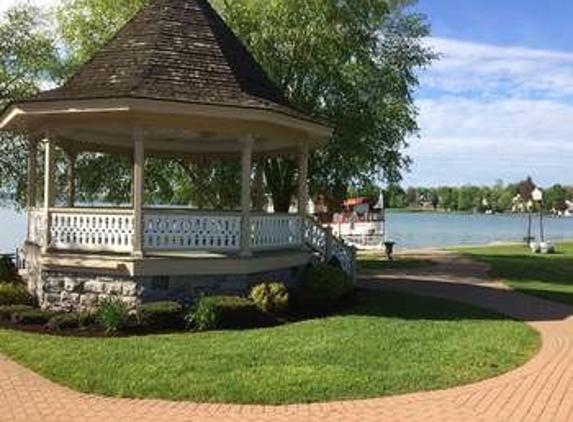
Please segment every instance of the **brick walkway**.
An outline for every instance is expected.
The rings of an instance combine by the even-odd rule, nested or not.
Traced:
[[[438,258],[440,265],[426,269],[381,275],[370,273],[359,282],[367,288],[397,290],[416,294],[446,298],[479,305],[527,321],[543,334],[543,347],[539,354],[524,366],[508,374],[476,384],[441,391],[410,394],[402,396],[349,402],[272,407],[259,406],[212,405],[145,400],[131,400],[104,398],[78,393],[57,385],[0,356],[0,422],[16,421],[31,422],[85,422],[122,421],[144,422],[271,421],[362,421],[425,421],[455,422],[486,421],[573,421],[573,308],[553,303],[511,291],[488,279],[483,266],[446,255]]]

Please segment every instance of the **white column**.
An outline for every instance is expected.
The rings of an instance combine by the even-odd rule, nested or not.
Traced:
[[[254,138],[249,135],[241,138],[240,142],[242,147],[241,154],[241,218],[241,249],[240,254],[244,257],[248,257],[252,255],[251,246],[251,221],[250,217],[251,211],[251,183],[252,161],[252,157],[254,142]]]
[[[54,143],[48,132],[44,141],[45,145],[45,163],[44,186],[44,211],[46,223],[42,251],[46,253],[49,248],[50,240],[51,223],[50,218],[50,208],[54,207],[55,201],[55,185],[54,181],[55,171],[55,158]]]
[[[36,187],[37,175],[37,159],[38,143],[36,139],[30,139],[28,144],[29,146],[28,151],[27,186],[27,206],[29,210],[37,206],[37,191]]]
[[[145,161],[144,131],[140,128],[132,128],[133,152],[133,182],[132,197],[134,233],[133,238],[133,256],[143,258],[143,219],[144,185]]]
[[[297,199],[298,205],[298,212],[300,216],[305,217],[308,212],[308,204],[309,200],[308,187],[308,173],[309,147],[307,141],[304,141],[300,146],[298,154],[298,195]]]
[[[66,151],[68,159],[68,172],[67,176],[68,180],[67,193],[67,207],[71,208],[75,207],[76,185],[76,176],[77,156],[77,152],[73,150]]]

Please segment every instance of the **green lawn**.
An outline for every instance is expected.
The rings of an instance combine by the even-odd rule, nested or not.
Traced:
[[[523,245],[501,246],[493,246],[474,248],[460,248],[459,251],[473,258],[491,265],[494,276],[502,279],[513,288],[530,294],[573,305],[573,243],[566,243],[558,245],[556,254],[548,255],[536,255]]]
[[[493,313],[456,303],[395,293],[361,292],[352,308],[337,316],[267,329],[238,332],[218,332],[199,334],[178,334],[143,337],[98,339],[53,337],[0,329],[0,351],[51,379],[78,390],[112,396],[220,402],[260,403],[274,404],[374,397],[422,390],[439,389],[472,382],[499,374],[522,364],[534,355],[540,344],[539,335],[523,323],[510,320]]]
[[[362,253],[358,255],[358,267],[362,270],[380,270],[403,269],[416,269],[435,265],[435,262],[430,260],[400,257],[397,257],[392,261],[387,260],[386,257],[380,254],[368,253]]]

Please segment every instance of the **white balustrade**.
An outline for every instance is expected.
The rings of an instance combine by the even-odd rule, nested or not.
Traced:
[[[30,209],[28,212],[28,234],[27,238],[28,242],[35,244],[39,246],[43,246],[45,238],[46,226],[46,215],[44,210],[36,209]]]
[[[203,215],[190,212],[164,211],[166,212],[144,212],[144,248],[152,250],[201,250],[224,251],[232,251],[240,249],[241,231],[241,217],[237,215]]]
[[[93,209],[89,210],[66,210],[50,212],[50,248],[65,250],[126,253],[132,251],[133,217],[131,211],[110,210],[102,211]]]
[[[330,261],[333,257],[338,261],[342,269],[354,278],[356,265],[356,249],[333,235],[331,230],[325,228],[311,218],[306,218],[304,222],[304,240],[307,245],[316,252],[320,253],[325,261]]]
[[[271,214],[273,215],[255,216],[251,217],[252,235],[252,240],[251,245],[254,250],[279,249],[301,246],[303,242],[301,221],[301,217],[297,215],[281,215]]]

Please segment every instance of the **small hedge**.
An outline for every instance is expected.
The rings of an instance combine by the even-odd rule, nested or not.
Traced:
[[[56,331],[62,330],[73,329],[77,329],[87,327],[95,323],[95,319],[94,315],[86,312],[82,313],[73,312],[69,313],[58,314],[52,317],[48,322],[46,326],[48,329]]]
[[[351,294],[353,290],[353,284],[351,278],[342,270],[334,266],[326,264],[319,264],[311,268],[308,272],[304,282],[299,292],[298,298],[300,303],[306,307],[312,307],[318,310],[328,309],[334,306],[340,301]]]
[[[96,320],[104,327],[106,334],[112,334],[124,329],[128,326],[130,318],[129,317],[129,310],[123,301],[115,296],[104,300],[100,302],[96,311],[95,316]]]
[[[12,322],[16,324],[25,325],[45,325],[57,314],[50,311],[46,311],[38,309],[31,309],[18,312],[12,313],[11,318]]]
[[[139,315],[141,323],[144,327],[156,329],[175,329],[184,327],[183,310],[182,305],[176,302],[164,301],[166,302],[157,302],[144,304],[139,307]]]
[[[26,285],[17,283],[19,284],[0,284],[0,306],[9,305],[34,305],[34,300],[28,291]]]
[[[283,312],[288,309],[289,301],[289,294],[287,289],[283,283],[264,283],[256,286],[251,290],[250,297],[253,301],[262,311],[272,313]]]
[[[16,313],[31,310],[33,309],[33,307],[28,305],[3,305],[5,306],[0,306],[0,321],[10,321],[12,317],[13,314]]]
[[[200,298],[190,310],[186,316],[186,320],[190,328],[200,331],[214,330],[219,329],[240,329],[262,327],[273,325],[276,323],[272,318],[266,315],[251,301],[245,298],[230,296],[208,296]]]

